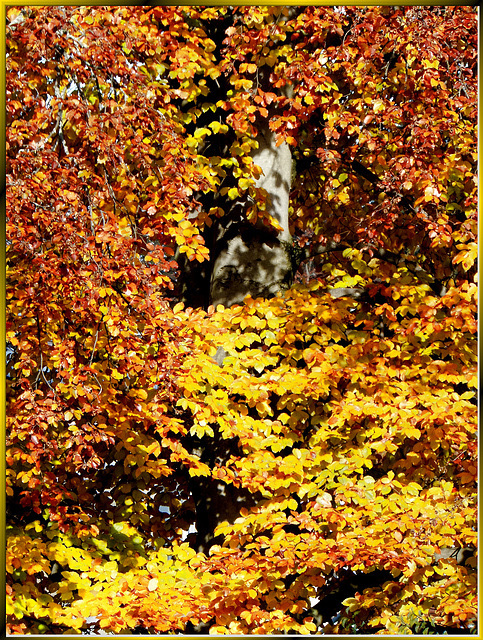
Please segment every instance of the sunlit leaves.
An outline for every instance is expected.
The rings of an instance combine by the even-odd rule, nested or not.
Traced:
[[[361,524],[338,536],[338,546],[348,544],[345,559],[354,558],[354,569],[365,570],[364,553],[374,561],[374,545],[381,549],[380,565],[413,577],[421,563],[410,560],[424,540],[430,540],[429,557],[441,546],[456,544],[456,537],[463,535],[468,544],[474,544],[474,514],[467,519],[458,514],[465,498],[457,498],[460,508],[446,510],[444,502],[456,490],[450,481],[437,488],[442,461],[438,450],[465,452],[469,442],[464,434],[467,428],[473,433],[471,447],[475,447],[472,391],[457,397],[438,374],[446,365],[435,356],[441,347],[439,331],[429,327],[438,308],[454,300],[454,290],[439,302],[423,289],[392,285],[394,312],[377,305],[371,312],[376,318],[380,308],[391,323],[401,311],[412,316],[406,295],[415,296],[414,311],[427,308],[420,321],[429,331],[418,332],[412,320],[407,332],[389,339],[371,337],[366,331],[346,331],[349,344],[337,350],[335,359],[330,357],[332,347],[320,348],[331,340],[324,325],[318,331],[315,319],[324,315],[324,305],[339,306],[339,321],[349,324],[351,302],[331,300],[320,295],[299,297],[297,291],[269,302],[266,311],[248,299],[244,308],[220,309],[218,314],[226,330],[229,316],[232,329],[216,338],[227,350],[237,349],[237,358],[227,357],[223,365],[223,377],[210,376],[210,387],[202,382],[210,368],[206,361],[196,374],[190,366],[190,380],[196,380],[218,423],[225,414],[233,425],[225,434],[243,434],[245,458],[231,466],[243,483],[261,492],[269,500],[258,516],[219,528],[219,533],[233,532],[242,543],[263,521],[267,527],[267,513],[279,513],[280,522],[300,521],[317,530],[331,520],[333,504],[344,505],[344,520],[356,518],[371,509],[372,526]],[[270,320],[278,344],[262,340],[255,360],[255,351],[244,349],[236,335],[250,336],[252,326],[259,330]],[[210,402],[207,390],[221,384],[233,394],[243,393],[246,403],[224,401],[222,406]],[[285,490],[313,500],[305,506],[312,520],[301,520],[297,501],[279,501]],[[465,483],[470,481],[470,472],[457,473],[448,457],[444,473],[450,473],[465,496]],[[315,432],[310,441],[311,449],[291,447],[301,441],[301,431],[310,424]],[[391,469],[377,481],[366,473],[375,467]],[[312,345],[301,351],[293,348],[294,335]],[[458,333],[446,311],[440,327]],[[308,368],[303,377],[293,367],[303,360]],[[333,400],[327,406],[322,389],[332,392]],[[275,414],[269,401],[273,393],[278,400]],[[349,383],[343,396],[338,392],[344,379]],[[285,446],[294,452],[276,457]],[[426,353],[432,354],[434,365],[429,365]],[[427,340],[437,339],[429,352]],[[446,434],[437,426],[445,421]],[[437,482],[429,491],[422,486]],[[475,384],[463,374],[459,379]],[[336,328],[335,340],[343,341]],[[415,517],[421,527],[414,531]],[[400,560],[407,553],[407,566]],[[404,449],[404,457],[393,456]],[[290,414],[279,410],[289,406]],[[285,306],[293,305],[287,316]],[[394,273],[394,284],[401,274]],[[286,509],[293,512],[287,520]],[[365,325],[359,313],[359,325]],[[268,446],[274,454],[263,451]]]
[[[11,7],[7,13],[8,284],[7,289],[8,390],[7,493],[8,499],[7,604],[11,633],[132,633],[138,624],[152,633],[182,632],[202,622],[214,634],[415,633],[442,627],[473,630],[476,616],[476,377],[477,293],[475,12],[470,8],[434,8],[221,7]],[[253,161],[260,121],[293,149],[291,232],[295,244],[320,256],[301,264],[295,287],[270,299],[245,298],[243,305],[192,310],[177,301],[180,255],[207,268],[213,255],[206,231],[243,203],[244,223],[278,227],[268,214],[266,194],[255,185],[262,171]],[[205,554],[194,551],[194,486],[215,482],[228,503],[231,491],[254,499],[216,527],[217,543]],[[382,573],[384,578],[357,589],[330,614],[326,605],[346,575],[357,581]],[[452,548],[468,550],[468,559],[437,556]],[[320,600],[322,615],[310,608]]]

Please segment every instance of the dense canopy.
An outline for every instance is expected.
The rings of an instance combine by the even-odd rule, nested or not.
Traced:
[[[9,634],[78,633],[347,634],[476,633],[477,455],[476,385],[477,301],[476,11],[469,7],[283,7],[279,6],[39,7],[7,8],[7,611]],[[232,246],[271,249],[251,254],[254,280],[240,280],[238,299],[227,297],[217,270]],[[289,162],[289,181],[263,166],[264,149]],[[278,288],[262,286],[282,264]],[[275,213],[278,195],[288,223]]]

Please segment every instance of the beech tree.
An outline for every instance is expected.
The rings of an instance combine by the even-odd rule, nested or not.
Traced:
[[[7,8],[7,608],[9,634],[79,633],[344,634],[476,633],[477,453],[476,382],[477,295],[476,10],[470,7],[283,7],[279,6],[31,7]]]

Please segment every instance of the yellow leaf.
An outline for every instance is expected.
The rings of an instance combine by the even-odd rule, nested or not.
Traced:
[[[206,136],[207,135],[211,135],[212,132],[207,128],[200,128],[195,131],[194,134],[193,133],[195,139],[198,139]]]
[[[240,178],[238,183],[241,189],[245,190],[246,189],[252,184],[252,181],[248,179],[244,178]]]
[[[383,100],[377,99],[373,101],[373,109],[375,113],[377,113],[385,111],[385,106]]]
[[[219,122],[215,121],[214,121],[209,124],[209,126],[213,131],[215,133],[219,133],[220,131],[224,133],[228,131],[228,126]]]
[[[329,493],[325,492],[316,497],[316,503],[325,508],[330,508],[332,505],[332,497]]]
[[[308,363],[310,363],[314,360],[316,353],[316,351],[312,349],[308,348],[303,351],[303,356],[304,360]]]
[[[190,468],[189,471],[190,476],[209,476],[210,474],[210,468],[206,464],[199,462],[196,468]]]
[[[153,591],[157,589],[158,585],[158,580],[157,578],[153,578],[149,581],[148,585],[148,589],[149,591]]]
[[[256,404],[256,408],[260,416],[263,417],[267,415],[271,415],[273,414],[272,410],[269,405],[265,402],[259,402]]]

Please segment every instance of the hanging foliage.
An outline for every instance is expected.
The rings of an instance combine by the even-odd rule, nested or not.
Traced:
[[[277,6],[31,7],[7,8],[7,610],[9,634],[117,633],[338,634],[476,633],[477,459],[476,385],[477,303],[476,13],[471,7],[281,7]],[[179,300],[195,265],[209,274],[218,247],[215,229],[232,224],[235,204],[243,205],[238,229],[280,233],[254,157],[265,129],[290,150],[293,163],[286,248],[290,255],[292,285],[272,297],[246,296],[242,304],[190,305]]]

